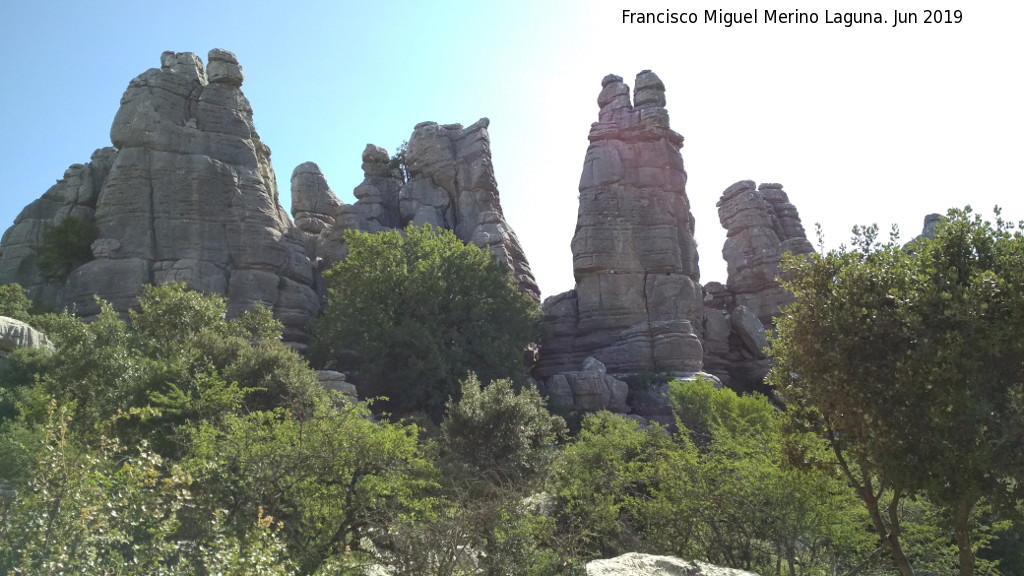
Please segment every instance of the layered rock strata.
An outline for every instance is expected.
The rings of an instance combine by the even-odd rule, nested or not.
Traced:
[[[485,118],[467,127],[458,124],[442,125],[432,122],[417,124],[408,142],[404,166],[394,165],[385,149],[369,144],[362,154],[363,182],[353,190],[357,201],[349,206],[340,202],[327,185],[318,167],[313,162],[300,165],[292,176],[293,217],[303,233],[308,253],[322,270],[345,257],[344,231],[348,229],[371,232],[403,227],[410,223],[419,226],[427,224],[454,232],[459,239],[489,251],[508,265],[522,290],[539,300],[539,290],[517,236],[503,215],[491,157],[488,130],[489,121]]]
[[[19,282],[32,298],[60,309],[73,306],[83,317],[98,313],[94,294],[110,302],[121,312],[135,304],[144,284],[180,281],[202,291],[228,296],[228,316],[235,316],[257,304],[268,305],[285,325],[285,339],[301,343],[306,339],[306,328],[321,306],[313,288],[313,268],[285,211],[279,205],[277,185],[268,149],[254,129],[250,104],[240,89],[244,76],[234,55],[221,49],[209,52],[207,68],[195,54],[164,52],[160,67],[143,73],[129,84],[111,128],[112,148],[99,149],[86,165],[72,165],[64,178],[20,214],[0,245],[0,283]],[[74,269],[66,279],[54,282],[40,276],[34,255],[47,228],[68,217],[94,221],[98,232],[92,247],[93,259]]]
[[[747,307],[766,327],[771,325],[781,306],[791,302],[791,296],[782,289],[777,280],[782,253],[788,252],[797,255],[813,253],[814,249],[808,240],[797,210],[790,202],[781,184],[763,183],[758,186],[753,181],[745,180],[736,183],[726,189],[717,204],[720,222],[728,234],[722,253],[728,267],[727,287],[735,297],[735,304]]]
[[[710,283],[705,287],[705,316],[704,321],[705,369],[717,375],[731,387],[743,390],[759,389],[771,366],[765,351],[768,345],[766,329],[771,327],[782,306],[790,302],[792,298],[777,281],[782,254],[788,252],[799,255],[813,252],[813,247],[807,239],[796,208],[790,202],[780,184],[762,184],[758,187],[753,181],[746,180],[735,183],[725,190],[717,205],[721,224],[728,232],[723,252],[728,268],[728,284]]]
[[[680,151],[684,139],[670,128],[663,83],[654,73],[645,70],[636,76],[636,97],[631,101],[628,87],[619,76],[606,76],[598,100],[600,120],[592,125],[579,188],[580,200],[576,231],[571,243],[576,289],[547,299],[542,307],[550,334],[535,372],[541,378],[575,370],[588,355],[604,363],[610,373],[669,372],[690,373],[701,369],[703,352],[699,338],[703,325],[703,307],[696,246],[693,238],[694,222],[685,190],[686,176]]]

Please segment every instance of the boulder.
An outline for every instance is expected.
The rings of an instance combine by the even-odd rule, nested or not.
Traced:
[[[668,556],[659,556],[637,553],[630,553],[610,559],[594,560],[586,564],[586,576],[759,576],[751,572],[728,568],[724,568],[698,561],[687,561]]]
[[[24,322],[0,315],[0,356],[4,356],[20,348],[40,348],[53,351],[54,346],[45,335]]]

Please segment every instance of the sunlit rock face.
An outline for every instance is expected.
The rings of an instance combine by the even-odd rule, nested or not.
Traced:
[[[427,225],[453,231],[458,238],[490,252],[509,267],[520,289],[539,300],[539,290],[517,235],[504,218],[492,163],[488,130],[489,120],[485,118],[465,128],[461,124],[442,125],[430,121],[417,124],[408,142],[403,167],[392,162],[387,151],[369,143],[362,155],[363,182],[354,189],[356,203],[349,205],[341,203],[327,185],[315,163],[299,165],[292,177],[292,214],[302,231],[307,250],[320,269],[326,268],[343,259],[347,252],[343,233],[349,229],[372,232],[403,227],[410,223],[418,226]]]
[[[703,327],[703,307],[696,246],[693,237],[694,221],[685,189],[686,176],[680,151],[684,138],[669,127],[664,85],[654,73],[646,70],[635,77],[635,97],[631,101],[628,87],[619,76],[605,76],[598,99],[598,121],[592,125],[579,188],[579,212],[572,248],[576,289],[546,299],[543,307],[549,334],[535,373],[542,378],[576,369],[590,355],[605,364],[609,373],[670,372],[695,372],[702,367],[703,349],[699,338]]]
[[[72,166],[58,183],[21,213],[0,244],[0,282],[18,282],[28,289],[31,297],[59,308],[72,307],[85,317],[98,313],[94,295],[110,302],[121,312],[134,305],[144,284],[180,281],[202,291],[227,296],[229,316],[235,316],[259,304],[270,307],[285,326],[285,339],[302,345],[307,339],[306,329],[321,307],[312,285],[314,269],[286,213],[281,206],[269,149],[255,131],[251,106],[241,90],[244,77],[235,55],[222,49],[209,52],[207,68],[196,54],[164,52],[159,66],[133,79],[124,94],[111,129],[112,148],[99,149],[88,164]],[[45,230],[69,216],[94,221],[98,230],[91,260],[74,269],[64,281],[49,281],[40,275],[35,264],[35,248],[41,244]]]
[[[771,367],[765,350],[768,344],[765,332],[772,327],[781,307],[792,301],[792,296],[781,287],[778,280],[782,255],[787,252],[797,255],[810,254],[814,249],[807,239],[797,211],[780,184],[763,183],[758,186],[753,181],[745,180],[729,186],[723,193],[718,203],[719,220],[728,233],[722,252],[728,266],[727,284],[709,283],[705,288],[705,368],[734,388],[745,390],[758,389]]]

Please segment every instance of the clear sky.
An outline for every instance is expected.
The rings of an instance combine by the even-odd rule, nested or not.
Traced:
[[[94,149],[110,145],[109,128],[129,80],[158,64],[162,51],[195,52],[204,60],[212,47],[234,51],[247,75],[243,88],[253,107],[257,129],[270,148],[284,207],[290,210],[289,181],[293,167],[307,160],[319,163],[334,191],[347,203],[361,180],[360,153],[369,141],[393,151],[421,120],[466,124],[488,116],[495,169],[506,219],[518,233],[545,297],[573,287],[570,243],[577,215],[577,188],[602,77],[615,72],[632,85],[636,73],[650,68],[664,80],[672,127],[686,138],[683,152],[701,259],[702,281],[726,280],[721,248],[725,238],[714,206],[724,188],[741,179],[783,183],[813,239],[813,223],[822,223],[828,247],[847,241],[853,224],[899,225],[905,240],[918,234],[925,214],[968,204],[987,214],[999,203],[1008,219],[1024,220],[1024,199],[1018,179],[1024,153],[1024,6],[990,0],[969,3],[838,1],[713,2],[709,0],[329,1],[259,2],[0,0],[0,172],[3,176],[0,227],[6,230],[22,207],[41,195],[73,163],[86,162]],[[623,12],[695,12],[698,24],[622,24]],[[705,11],[758,11],[759,23],[730,26],[704,22]],[[879,11],[889,23],[844,25],[824,22],[828,13]],[[817,24],[765,24],[764,10],[815,12]],[[924,24],[926,8],[962,10],[960,24]],[[893,27],[894,10],[917,13],[919,24]]]

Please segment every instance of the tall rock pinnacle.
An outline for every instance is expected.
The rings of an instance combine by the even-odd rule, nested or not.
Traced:
[[[684,138],[670,129],[663,82],[652,72],[644,71],[636,76],[634,101],[621,77],[610,75],[604,78],[598,100],[600,120],[592,125],[579,188],[579,212],[572,248],[576,289],[547,299],[543,308],[551,336],[544,347],[536,373],[542,377],[578,369],[584,359],[590,355],[604,364],[610,373],[663,372],[693,372],[701,369],[703,352],[698,335],[703,326],[703,307],[693,220],[685,190],[686,174],[680,152]]]

